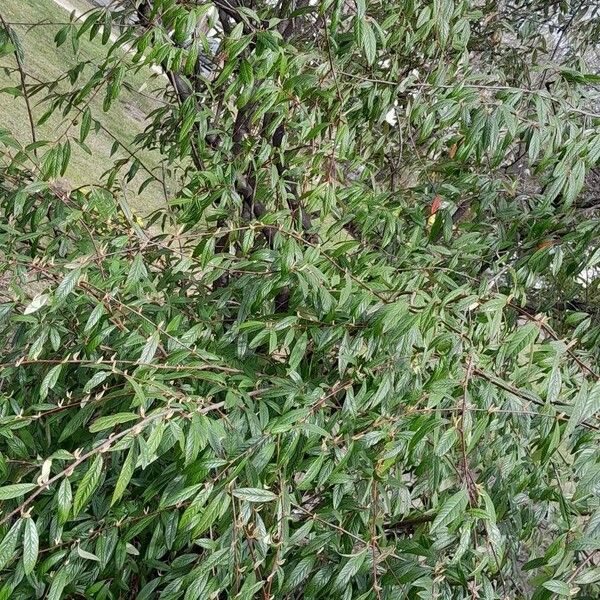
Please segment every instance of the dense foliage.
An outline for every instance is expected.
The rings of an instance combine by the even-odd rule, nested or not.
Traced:
[[[66,126],[51,140],[40,139],[32,112],[33,143],[0,131],[0,598],[195,599],[221,598],[460,599],[596,597],[600,594],[600,383],[598,379],[600,224],[591,177],[600,157],[597,76],[586,62],[598,27],[594,3],[505,2],[501,8],[464,0],[410,0],[406,2],[155,0],[117,3],[56,26],[56,44],[71,44],[76,58],[82,37],[103,40],[106,58],[98,65],[83,57],[57,81],[34,81],[27,73],[27,48],[1,8],[0,55],[14,82],[10,100],[64,115]],[[71,153],[100,131],[131,72],[146,64],[156,67],[146,93],[155,88],[161,100],[134,148],[116,141],[103,183],[73,189],[64,181]],[[129,208],[130,180],[141,175],[169,200],[164,209],[142,220]],[[148,166],[137,153],[155,147],[163,158],[159,167]],[[93,108],[101,96],[105,115]]]

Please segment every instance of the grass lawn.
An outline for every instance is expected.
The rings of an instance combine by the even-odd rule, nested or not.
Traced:
[[[53,81],[65,73],[67,69],[83,61],[90,61],[82,76],[75,85],[81,87],[87,82],[85,75],[93,73],[93,65],[100,63],[107,50],[100,42],[100,35],[90,42],[87,34],[82,37],[76,54],[69,39],[57,49],[54,39],[56,34],[69,20],[69,13],[52,0],[1,0],[0,14],[17,33],[24,51],[24,68],[28,76],[28,83]],[[125,76],[125,84],[118,99],[107,114],[102,111],[103,92],[99,93],[90,104],[93,117],[101,122],[107,131],[91,132],[86,142],[92,152],[91,156],[72,141],[72,159],[65,177],[72,186],[98,183],[103,172],[118,158],[126,158],[127,152],[121,147],[112,158],[109,153],[116,139],[129,147],[133,138],[146,127],[145,114],[160,105],[160,93],[165,80],[146,68],[137,73],[132,68]],[[23,143],[31,142],[31,133],[23,98],[0,92],[1,107],[0,126],[10,130]],[[141,194],[137,194],[138,186],[149,176],[140,168],[134,180],[125,186],[127,201],[137,213],[147,213],[165,203],[164,191],[161,185],[152,183]],[[56,140],[67,134],[77,139],[79,130],[75,111],[65,117],[58,111],[37,130],[38,139]],[[161,177],[159,152],[147,151],[138,153],[145,165]],[[0,68],[0,89],[19,86],[18,72],[8,73]],[[44,94],[31,97],[35,119],[39,119],[49,108],[41,99]],[[70,4],[83,12],[93,7],[85,0],[70,0]],[[0,62],[1,67],[16,68],[14,57],[4,57]],[[57,88],[64,91],[67,87],[62,84]]]

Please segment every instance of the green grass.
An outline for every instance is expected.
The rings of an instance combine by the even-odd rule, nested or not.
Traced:
[[[70,165],[65,177],[73,187],[100,182],[101,174],[118,158],[127,157],[126,151],[121,149],[111,158],[110,151],[116,138],[129,147],[135,136],[146,127],[145,115],[160,104],[159,96],[165,81],[147,68],[137,73],[133,68],[128,70],[122,92],[107,114],[102,111],[103,93],[99,93],[90,104],[94,118],[100,121],[107,131],[91,132],[86,142],[92,152],[91,156],[76,144],[72,144],[73,151]],[[90,61],[84,73],[89,76],[93,71],[93,65],[100,63],[106,54],[108,46],[102,46],[99,35],[91,42],[87,35],[81,37],[79,48],[75,54],[70,38],[59,48],[54,41],[55,35],[69,19],[69,13],[52,0],[3,0],[0,12],[17,34],[24,51],[24,68],[28,76],[28,84],[38,80],[49,82],[61,77],[67,69],[82,61]],[[32,140],[24,99],[5,93],[0,95],[3,110],[0,117],[0,126],[8,129],[24,144]],[[138,187],[148,175],[141,168],[132,182],[125,186],[127,201],[138,213],[146,213],[166,203],[162,186],[152,183],[141,194],[137,194]],[[78,137],[79,125],[74,112],[66,116],[56,113],[42,125],[36,128],[38,139],[54,141],[67,135]],[[160,177],[160,156],[158,152],[146,151],[138,154],[145,164]],[[19,86],[18,72],[7,73],[0,68],[0,88]],[[48,104],[43,102],[43,93],[31,98],[35,120],[39,119],[47,110]],[[70,0],[71,4],[84,11],[92,7],[86,0]],[[0,67],[16,68],[14,57],[4,57],[0,62]],[[81,87],[86,80],[84,75],[75,85]],[[60,85],[58,90],[67,90],[66,85]],[[121,55],[126,65],[129,57]]]

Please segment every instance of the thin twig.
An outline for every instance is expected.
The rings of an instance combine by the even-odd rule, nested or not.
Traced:
[[[14,54],[17,64],[19,72],[22,91],[27,111],[31,132],[32,141],[35,145],[37,143],[37,139],[34,119],[26,84],[25,72],[19,55],[19,51],[17,45],[15,44]],[[1,14],[0,15],[0,21],[10,38],[11,36],[11,30]],[[34,148],[34,154],[37,159],[37,148]]]
[[[373,480],[372,486],[371,505],[371,511],[372,515],[371,520],[371,539],[372,561],[373,586],[377,599],[381,600],[381,588],[378,581],[377,566],[378,547],[377,544],[376,521],[377,517],[378,495],[377,490],[377,481]]]
[[[567,109],[571,112],[594,118],[600,118],[600,113],[596,113],[575,107],[567,102],[536,89],[532,89],[505,85],[481,84],[468,83],[463,81],[460,81],[455,84],[431,84],[423,82],[417,83],[407,86],[406,90],[415,89],[455,89],[458,87],[480,90],[495,91],[505,91],[515,93],[522,93],[528,95],[539,96],[558,104],[563,103]],[[338,70],[338,74],[362,81],[397,87],[403,82],[391,81],[383,79],[365,77],[347,72]]]
[[[468,463],[467,452],[464,429],[467,410],[467,404],[468,388],[473,371],[473,363],[472,356],[469,355],[466,372],[463,382],[463,389],[461,410],[458,428],[461,446],[462,464],[463,480],[466,485],[469,497],[470,504],[474,506],[477,499],[477,491],[476,484],[471,473]]]
[[[497,387],[502,389],[528,402],[541,406],[545,406],[544,402],[538,398],[526,394],[522,391],[508,383],[476,367],[475,366],[473,373],[489,382]],[[592,424],[587,421],[583,421],[581,425],[589,429],[600,431],[600,426]],[[567,417],[563,415],[556,416],[561,420],[567,420]]]

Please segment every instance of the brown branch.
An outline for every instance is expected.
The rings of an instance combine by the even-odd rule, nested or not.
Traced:
[[[540,96],[554,103],[563,104],[566,109],[570,112],[593,118],[600,118],[600,113],[597,113],[575,107],[569,103],[546,93],[541,92],[540,90],[506,85],[482,84],[476,84],[463,81],[458,81],[454,84],[432,84],[423,82],[410,84],[404,88],[403,94],[407,94],[412,89],[428,89],[432,90],[441,89],[455,89],[459,87],[470,89],[488,91],[504,91],[534,96]],[[343,71],[338,71],[338,75],[343,75],[357,80],[391,86],[398,86],[402,84],[402,81],[390,81],[383,79],[366,77]]]
[[[463,388],[461,410],[458,428],[461,446],[462,468],[463,480],[467,488],[469,499],[471,506],[475,506],[477,502],[477,487],[468,463],[466,443],[465,438],[464,427],[467,410],[467,405],[468,387],[473,371],[473,360],[469,355],[466,372],[463,382]]]
[[[378,582],[377,565],[377,558],[379,550],[377,543],[376,525],[378,500],[377,481],[373,479],[371,501],[371,510],[372,514],[371,519],[371,540],[372,560],[373,564],[372,566],[373,586],[377,599],[377,600],[381,600],[381,587]]]
[[[191,364],[187,365],[172,365],[157,363],[152,363],[114,358],[105,359],[101,358],[97,359],[80,359],[72,358],[70,359],[33,359],[17,360],[12,362],[0,363],[0,368],[17,367],[24,365],[49,364],[74,364],[94,366],[95,365],[104,365],[113,367],[118,364],[134,366],[146,366],[152,368],[173,370],[177,371],[194,370],[192,371],[213,369],[219,371],[230,373],[243,373],[239,369],[209,364],[195,365]]]
[[[422,524],[428,523],[434,521],[435,515],[433,514],[421,514],[413,517],[409,517],[401,520],[397,522],[386,525],[387,530],[405,530],[412,529],[416,526]]]

